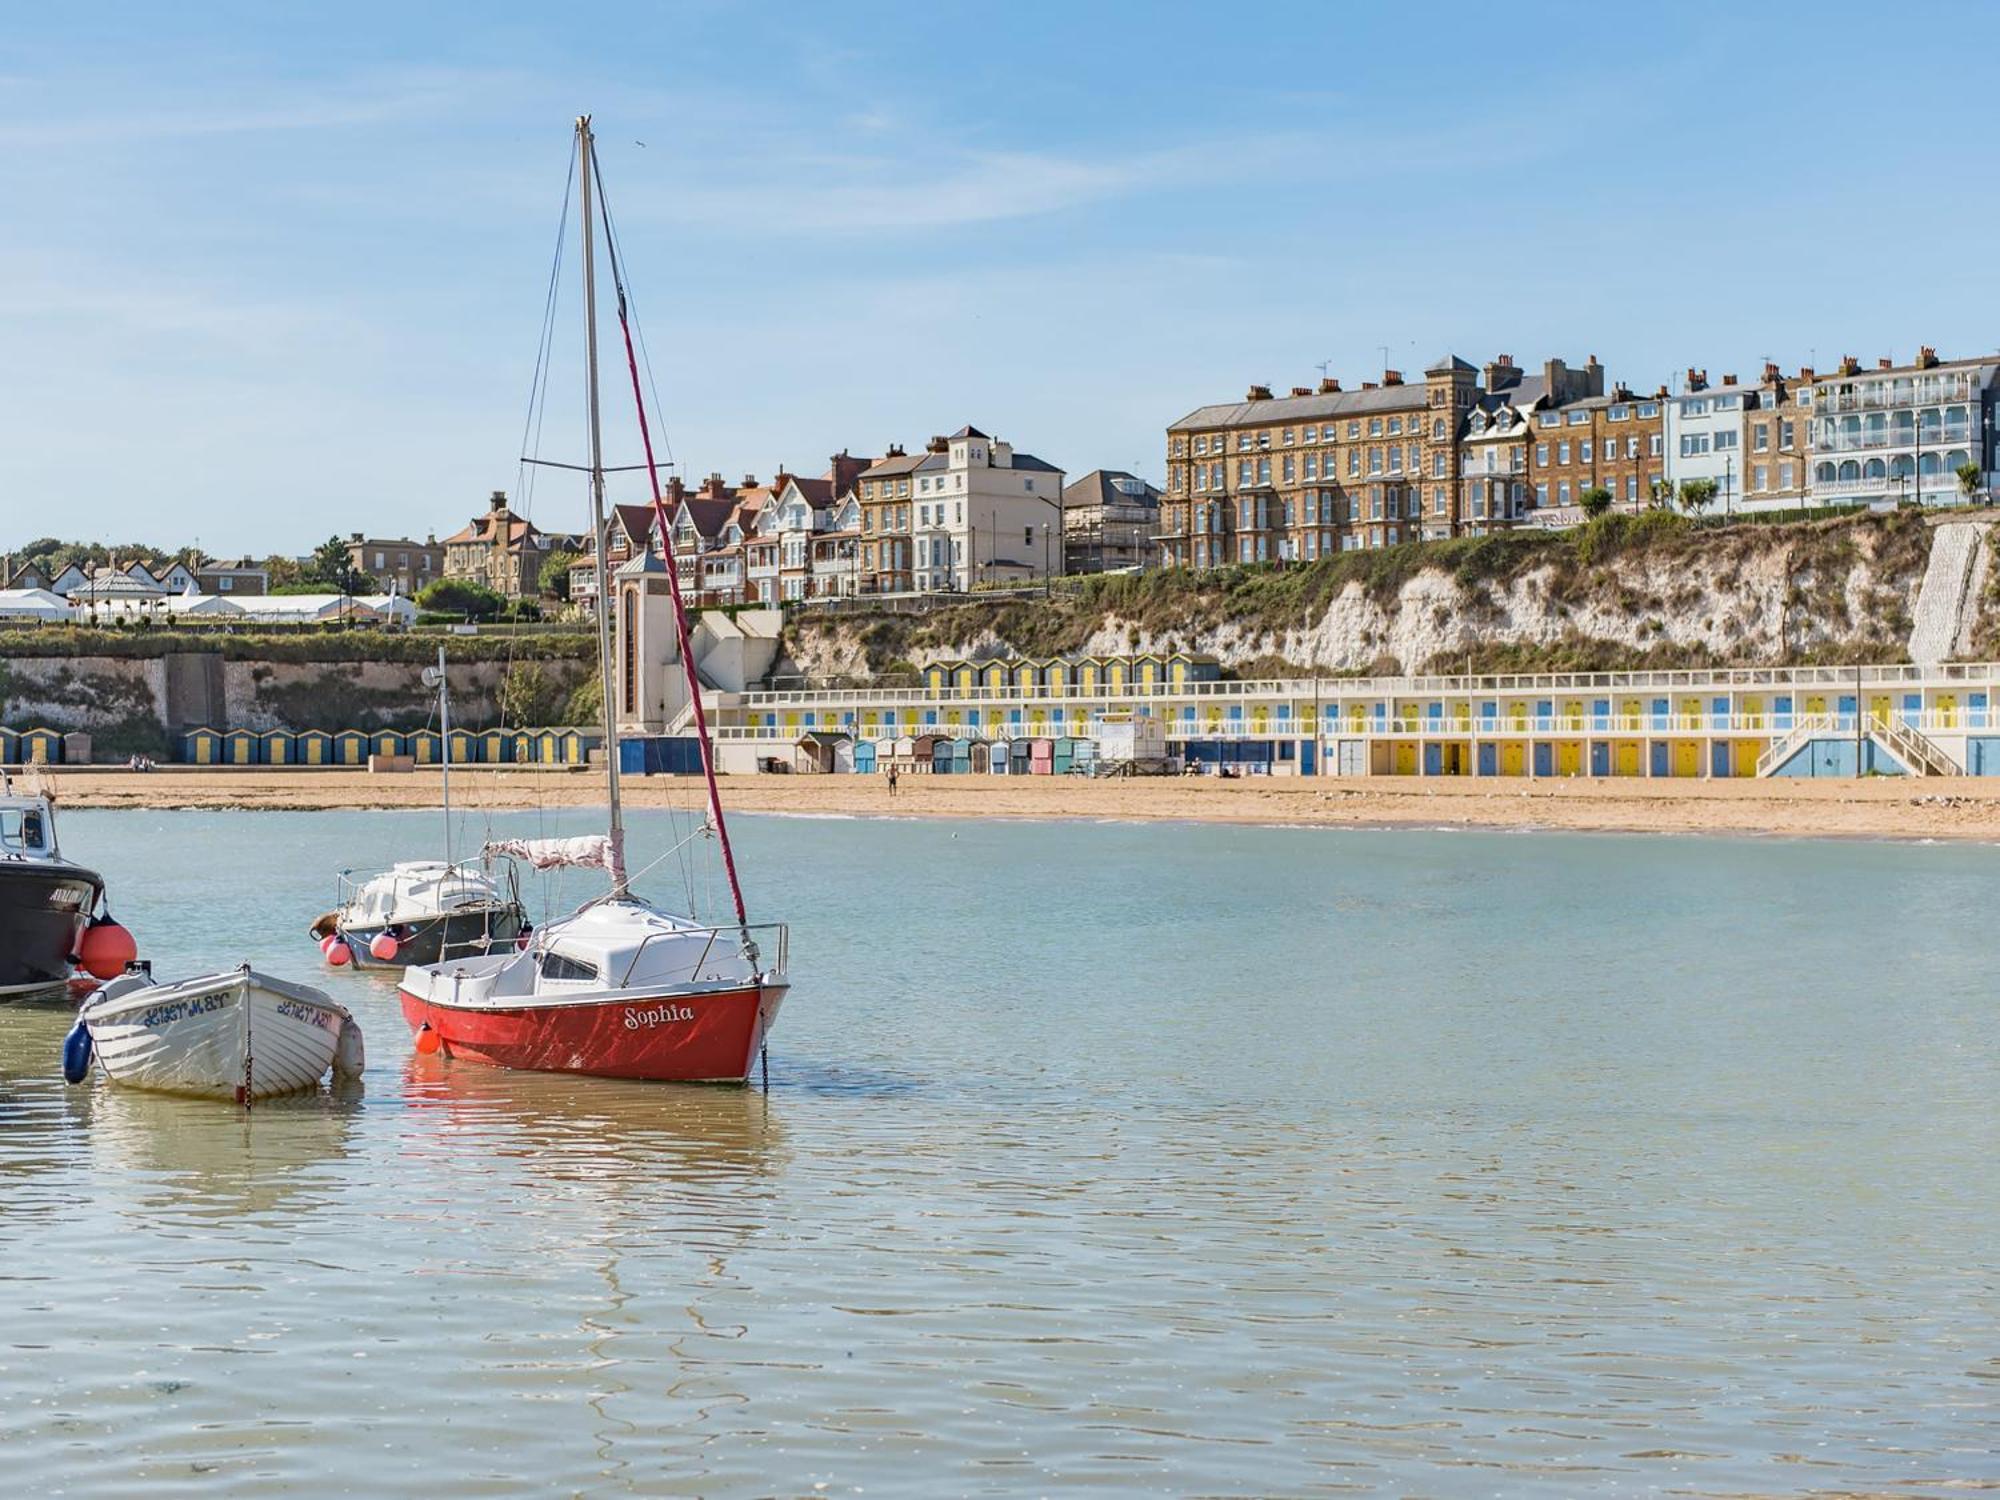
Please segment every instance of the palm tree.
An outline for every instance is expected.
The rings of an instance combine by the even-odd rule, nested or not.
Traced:
[[[1974,462],[1968,462],[1957,467],[1954,472],[1958,480],[1961,491],[1969,503],[1975,500],[1978,492],[1981,473],[1979,465]]]

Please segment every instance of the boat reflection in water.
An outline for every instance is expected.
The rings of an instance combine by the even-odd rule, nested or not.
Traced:
[[[755,1192],[768,1174],[784,1134],[768,1094],[749,1090],[661,1090],[648,1084],[575,1075],[456,1067],[439,1055],[414,1053],[403,1069],[403,1105],[423,1122],[404,1136],[405,1157],[434,1155],[457,1170],[478,1170],[477,1162],[514,1163],[533,1181],[617,1183],[629,1173],[634,1190],[650,1201],[678,1193]]]
[[[237,1225],[258,1220],[293,1227],[344,1192],[338,1165],[350,1154],[365,1092],[359,1080],[337,1080],[331,1087],[261,1100],[254,1110],[218,1109],[211,1100],[148,1091],[102,1087],[83,1095],[90,1171],[125,1179],[128,1211],[154,1219],[198,1220]]]

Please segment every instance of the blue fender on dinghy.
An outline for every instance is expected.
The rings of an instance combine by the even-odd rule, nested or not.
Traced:
[[[70,1084],[81,1084],[88,1077],[92,1055],[92,1042],[88,1029],[80,1018],[65,1037],[62,1048],[62,1067],[64,1079]]]

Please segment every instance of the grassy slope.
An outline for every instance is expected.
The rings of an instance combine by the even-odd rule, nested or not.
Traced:
[[[1712,567],[1774,547],[1787,548],[1794,584],[1787,607],[1799,618],[1845,618],[1842,579],[1863,548],[1889,577],[1921,571],[1929,546],[1923,517],[1911,512],[1775,524],[1706,525],[1664,511],[1611,515],[1565,533],[1517,532],[1346,553],[1304,565],[1231,567],[1198,574],[1178,570],[1088,579],[1055,598],[959,605],[920,616],[884,615],[852,621],[872,666],[882,672],[916,652],[952,650],[991,632],[1023,655],[1046,656],[1077,651],[1112,616],[1150,635],[1196,640],[1227,621],[1254,633],[1310,628],[1351,583],[1379,604],[1393,604],[1404,584],[1426,569],[1440,571],[1464,585],[1505,584],[1547,567],[1550,598],[1558,603],[1613,589],[1605,565],[1627,554],[1644,553],[1654,562],[1701,559]],[[1469,657],[1456,652],[1447,667],[1480,670],[1606,670],[1653,666],[1713,666],[1705,652],[1658,646],[1641,651],[1613,642],[1579,638],[1547,647],[1495,641]],[[1905,644],[1891,619],[1882,638],[1800,654],[1801,661],[1898,660]],[[1297,665],[1269,659],[1241,667],[1243,676]],[[1672,600],[1630,603],[1676,608]],[[1413,671],[1433,664],[1405,663]]]

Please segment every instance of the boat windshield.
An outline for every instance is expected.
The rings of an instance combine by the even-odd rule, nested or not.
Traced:
[[[40,807],[0,807],[0,855],[22,856],[47,853],[48,848],[48,820]]]

